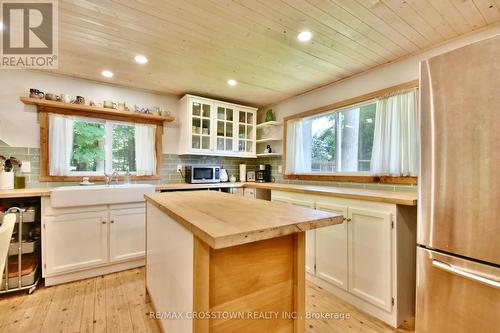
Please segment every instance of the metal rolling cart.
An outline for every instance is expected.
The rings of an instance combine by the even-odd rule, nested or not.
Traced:
[[[17,221],[17,243],[16,236],[12,237],[7,257],[4,274],[0,286],[0,294],[23,290],[27,290],[30,295],[36,288],[40,278],[39,257],[39,240],[34,240],[26,242],[23,239],[23,235],[26,235],[26,231],[25,226],[28,222],[25,222],[25,214],[28,215],[24,209],[17,207],[11,207],[4,214],[14,213],[18,216]],[[29,218],[30,222],[35,222],[35,212],[29,212]],[[13,275],[9,276],[9,270],[17,269],[17,275]]]

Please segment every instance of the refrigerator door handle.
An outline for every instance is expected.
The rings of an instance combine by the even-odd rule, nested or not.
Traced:
[[[435,259],[432,260],[432,265],[435,267],[450,273],[476,281],[495,288],[500,289],[500,282],[495,281],[491,279],[484,277],[478,274],[473,274],[469,272],[462,270],[451,265]]]

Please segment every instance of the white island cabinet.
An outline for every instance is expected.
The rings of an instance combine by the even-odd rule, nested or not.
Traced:
[[[272,190],[272,200],[305,207],[313,207],[318,210],[344,215],[344,222],[340,224],[306,232],[306,265],[307,279],[329,291],[364,311],[384,321],[394,327],[398,326],[406,319],[414,315],[415,287],[416,207],[389,203],[358,200],[310,194],[285,192]]]
[[[190,95],[185,95],[179,102],[179,118],[181,122],[180,136],[179,141],[180,146],[179,150],[180,154],[223,156],[256,157],[256,108]]]
[[[126,204],[57,208],[51,206],[50,197],[42,198],[42,260],[43,264],[42,273],[46,285],[53,285],[141,266],[145,265],[145,202],[139,202]]]

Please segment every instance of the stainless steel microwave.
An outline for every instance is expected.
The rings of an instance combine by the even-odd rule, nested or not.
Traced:
[[[201,165],[199,166],[185,166],[185,179],[187,183],[216,183],[220,182],[220,174],[221,166],[207,166]]]

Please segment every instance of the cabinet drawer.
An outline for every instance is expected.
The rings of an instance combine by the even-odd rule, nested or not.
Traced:
[[[46,198],[42,198],[42,216],[58,216],[64,214],[76,214],[88,212],[102,212],[107,210],[107,205],[91,206],[74,207],[62,208],[52,208],[50,201],[50,197]]]

